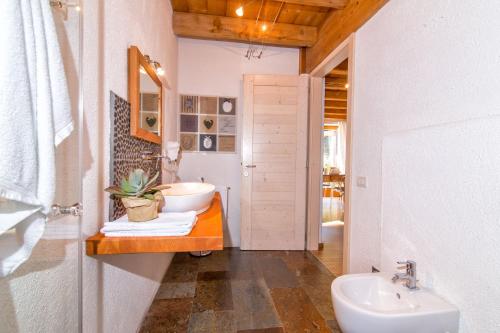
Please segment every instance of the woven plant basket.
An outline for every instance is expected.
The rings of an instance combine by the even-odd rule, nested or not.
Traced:
[[[161,192],[156,192],[153,200],[145,198],[131,197],[121,198],[122,202],[125,207],[127,212],[128,220],[134,222],[144,222],[152,220],[158,218],[158,212],[160,207],[163,203],[164,198]]]

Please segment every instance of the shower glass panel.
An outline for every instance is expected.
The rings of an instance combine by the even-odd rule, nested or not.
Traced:
[[[55,216],[51,217],[47,222],[43,236],[34,249],[30,258],[11,274],[0,279],[0,332],[54,332],[81,332],[81,242],[80,217],[68,215]],[[55,21],[69,87],[74,125],[73,133],[58,146],[56,156],[57,181],[55,202],[63,206],[68,206],[81,201],[81,155],[80,151],[81,139],[82,100],[80,83],[82,62],[81,12],[74,7],[64,8],[57,7],[65,2],[51,1],[55,5],[52,10]]]

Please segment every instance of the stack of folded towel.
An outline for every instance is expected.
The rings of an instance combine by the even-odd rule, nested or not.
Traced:
[[[195,225],[197,220],[196,212],[194,211],[183,213],[159,213],[159,218],[145,222],[129,222],[126,215],[112,222],[106,222],[101,230],[101,232],[107,237],[119,237],[164,236],[184,236],[189,234]]]

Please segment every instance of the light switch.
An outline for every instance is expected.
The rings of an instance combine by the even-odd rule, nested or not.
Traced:
[[[359,187],[366,188],[367,186],[367,182],[366,177],[362,176],[358,176],[356,181],[357,187]]]

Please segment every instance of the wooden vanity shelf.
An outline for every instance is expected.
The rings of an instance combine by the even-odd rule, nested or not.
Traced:
[[[209,209],[198,216],[198,220],[196,225],[188,236],[171,236],[167,237],[163,236],[141,237],[106,237],[100,232],[86,240],[86,252],[87,256],[118,254],[145,253],[178,252],[182,252],[212,250],[223,250],[223,230],[222,223],[223,217],[221,199],[220,193],[216,192],[211,205]]]

